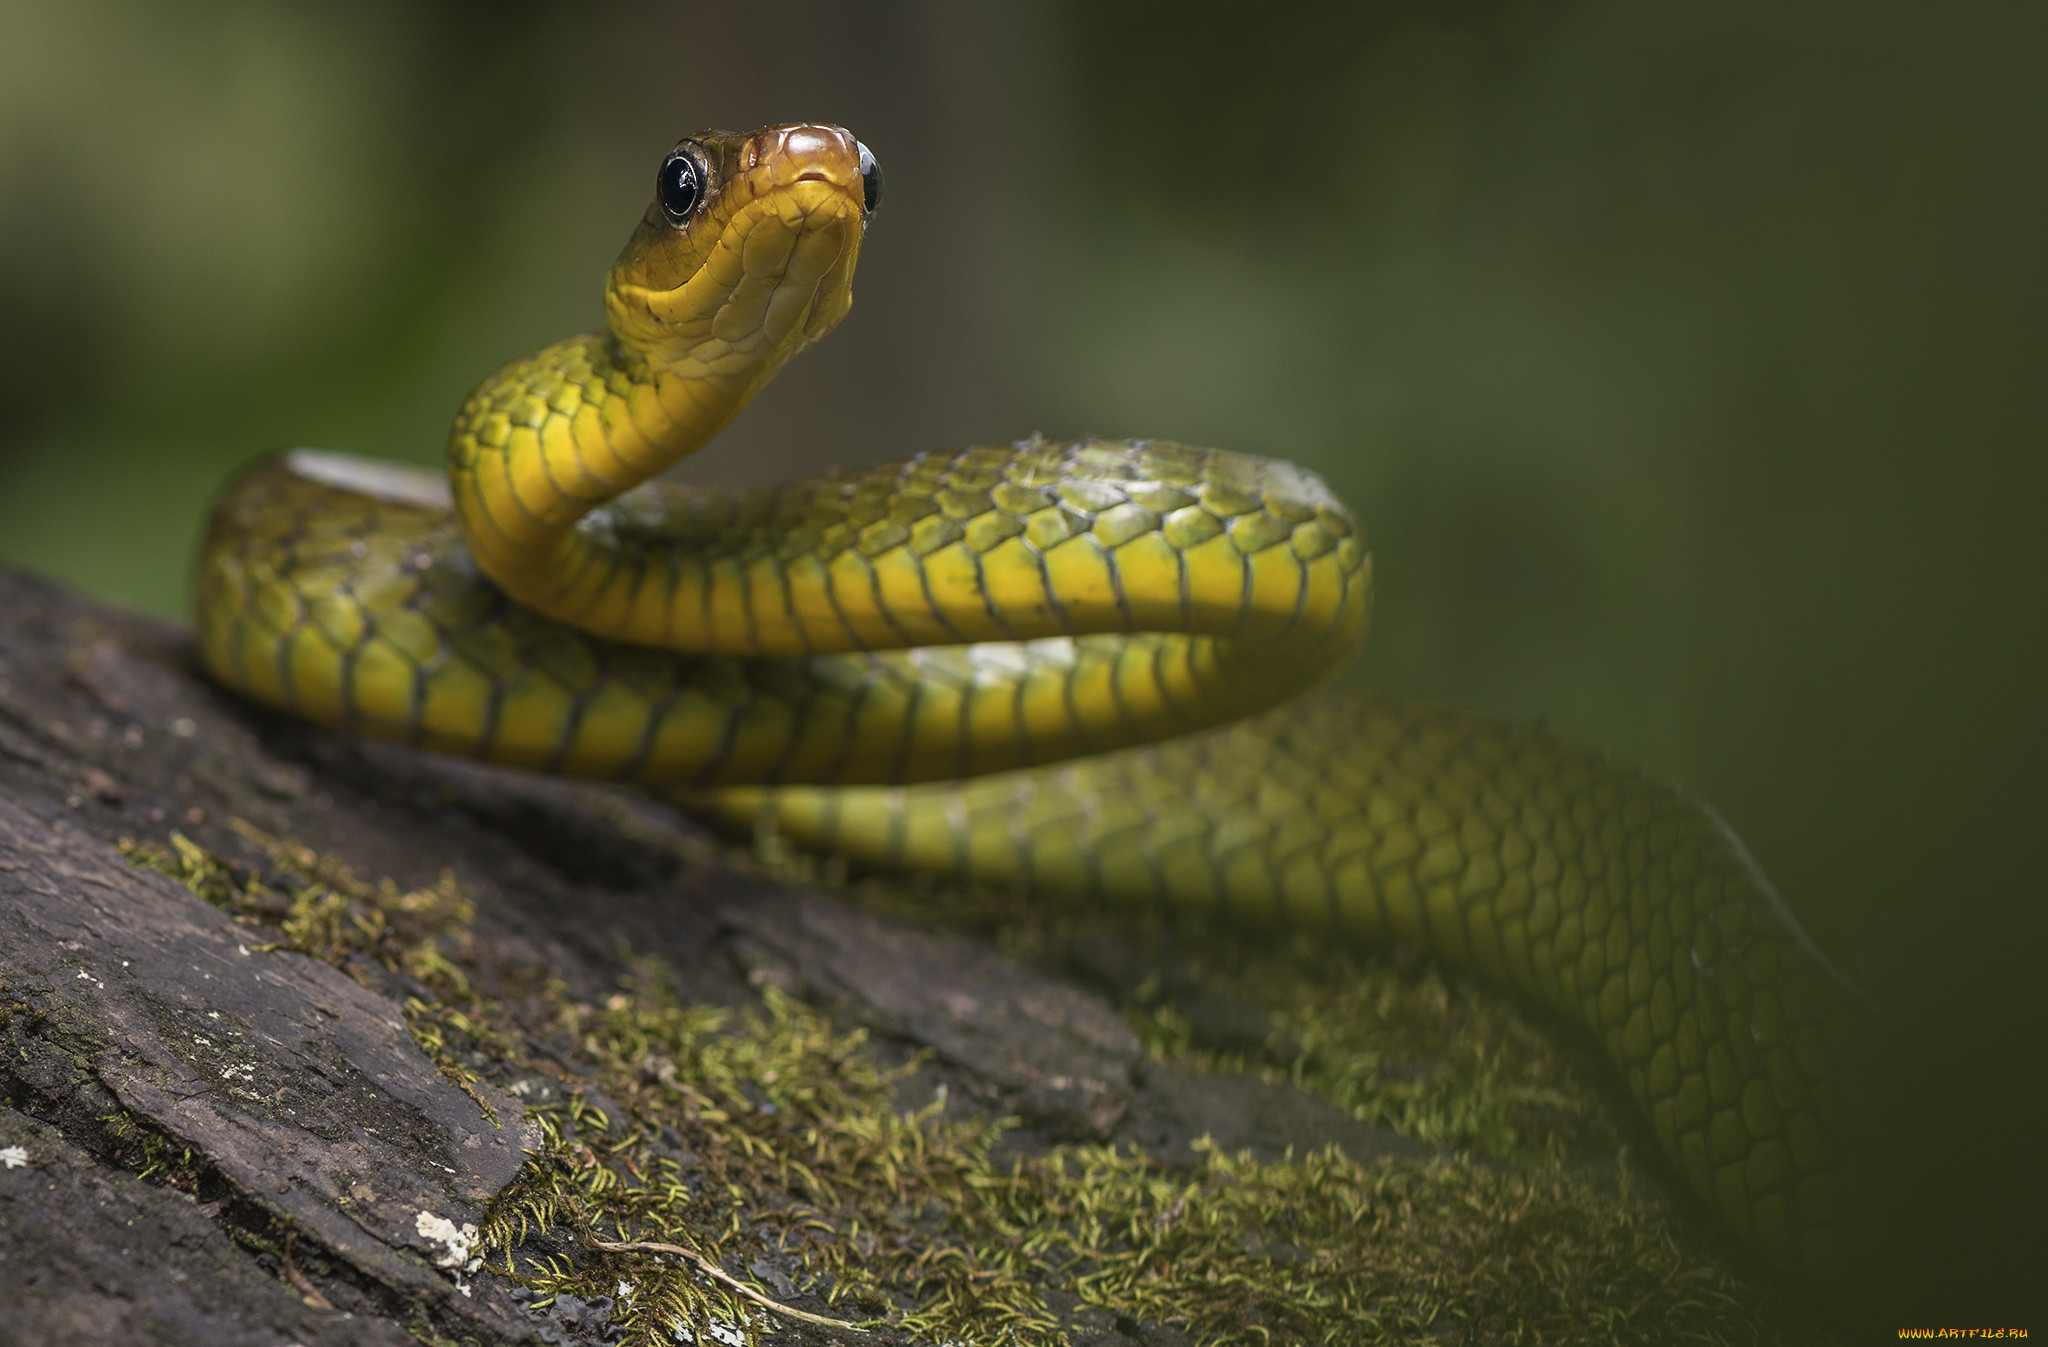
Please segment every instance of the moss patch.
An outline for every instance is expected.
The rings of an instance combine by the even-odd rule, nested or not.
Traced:
[[[173,1140],[158,1127],[124,1109],[97,1118],[104,1128],[108,1159],[128,1169],[141,1179],[153,1180],[188,1194],[196,1193],[205,1167],[189,1147]]]
[[[1365,1120],[1439,1147],[1461,1148],[1524,1164],[1543,1164],[1575,1146],[1599,1111],[1598,1093],[1578,1079],[1550,1037],[1535,1030],[1505,1002],[1430,966],[1402,967],[1399,961],[1296,948],[1236,953],[1202,960],[1203,982],[1265,1012],[1271,1028],[1263,1053],[1204,1047],[1186,1013],[1160,993],[1143,988],[1125,1014],[1155,1058],[1193,1070],[1252,1074],[1323,1097]]]
[[[783,1341],[796,1325],[761,1304],[772,1299],[868,1329],[880,1342],[1064,1344],[1124,1321],[1174,1325],[1196,1343],[1425,1341],[1742,1343],[1814,1340],[1797,1318],[1680,1235],[1655,1207],[1572,1180],[1557,1162],[1561,1136],[1590,1105],[1509,1011],[1414,971],[1330,961],[1306,978],[1275,950],[1217,964],[1210,977],[1271,1016],[1278,1050],[1256,1061],[1199,1047],[1166,996],[1135,997],[1131,1011],[1158,1055],[1209,1070],[1247,1069],[1300,1084],[1379,1122],[1525,1162],[1359,1163],[1334,1150],[1264,1162],[1202,1146],[1197,1167],[1174,1170],[1130,1149],[1070,1146],[998,1163],[991,1148],[1009,1124],[949,1108],[943,1092],[919,1109],[902,1106],[919,1063],[885,1069],[863,1035],[770,988],[755,1008],[736,1012],[683,1000],[660,964],[644,960],[602,1005],[577,1002],[538,976],[523,1021],[545,1014],[553,1056],[572,1044],[578,1075],[547,1064],[508,1006],[480,993],[466,969],[470,907],[453,882],[410,893],[360,880],[338,863],[244,828],[276,873],[264,880],[176,837],[170,849],[130,844],[130,858],[173,875],[244,920],[276,928],[280,943],[350,969],[369,959],[420,987],[407,1011],[416,1041],[459,1083],[483,1071],[530,1098],[545,1140],[483,1227],[493,1269],[530,1290],[535,1304],[605,1301],[628,1343]],[[615,1246],[651,1242],[689,1251],[683,1255]]]
[[[1264,1044],[1220,1047],[1208,1041],[1189,1006],[1188,986],[1171,986],[1157,974],[1124,991],[1123,1014],[1156,1060],[1204,1073],[1250,1074],[1323,1097],[1361,1119],[1438,1147],[1467,1149],[1520,1164],[1549,1165],[1565,1154],[1614,1144],[1601,1093],[1575,1064],[1585,1059],[1530,1022],[1508,1000],[1405,949],[1367,955],[1301,935],[1265,942],[1234,928],[1213,933],[1197,915],[1165,923],[1157,912],[1080,912],[999,892],[961,893],[927,881],[847,880],[844,867],[791,852],[771,833],[735,859],[771,877],[836,889],[868,910],[897,920],[985,933],[1017,957],[1044,963],[1061,948],[1103,937],[1120,943],[1159,966],[1182,961],[1181,979],[1265,1016]]]
[[[366,961],[408,979],[420,992],[405,998],[403,1008],[410,1035],[444,1077],[467,1093],[494,1123],[497,1112],[474,1087],[480,1077],[469,1063],[481,1057],[509,1064],[519,1053],[495,1006],[477,992],[457,961],[467,958],[474,907],[447,872],[434,887],[404,891],[387,877],[374,885],[362,880],[341,860],[271,836],[237,818],[232,828],[265,855],[272,869],[268,883],[250,867],[223,859],[173,831],[170,848],[125,838],[116,844],[131,864],[165,874],[246,925],[275,928],[279,938],[256,949],[287,949],[330,963],[364,982]]]

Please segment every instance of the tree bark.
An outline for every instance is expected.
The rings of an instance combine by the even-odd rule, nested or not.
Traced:
[[[536,1141],[519,1100],[486,1079],[467,1093],[439,1073],[406,1031],[407,978],[375,965],[343,969],[268,944],[273,937],[120,854],[123,837],[167,843],[174,829],[224,857],[253,857],[233,819],[343,858],[361,875],[423,886],[450,870],[478,907],[465,967],[495,995],[557,978],[575,998],[602,1002],[641,955],[661,958],[689,998],[746,1005],[771,982],[874,1028],[883,1053],[932,1052],[919,1077],[975,1107],[1025,1116],[1024,1146],[1075,1138],[1127,1140],[1172,1160],[1202,1134],[1270,1156],[1335,1141],[1360,1158],[1428,1150],[1291,1089],[1143,1067],[1143,1047],[1101,993],[1121,955],[1092,958],[1096,981],[1017,965],[984,940],[894,926],[824,896],[732,871],[707,835],[658,804],[610,787],[545,779],[337,737],[250,709],[205,682],[181,628],[80,599],[44,581],[0,569],[0,1281],[0,1342],[339,1343],[604,1341],[603,1323],[536,1317],[489,1271],[466,1276],[437,1232],[479,1221]],[[527,1047],[575,1072],[578,1064],[535,1023]],[[1130,1341],[1080,1318],[1075,1340]],[[1177,1334],[1125,1327],[1161,1343]]]

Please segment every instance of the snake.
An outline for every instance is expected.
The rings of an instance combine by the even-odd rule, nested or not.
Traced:
[[[867,146],[836,125],[796,124],[684,138],[660,160],[653,199],[607,277],[604,329],[509,362],[471,392],[452,425],[443,473],[302,448],[257,459],[215,500],[197,567],[196,629],[204,669],[232,692],[299,718],[453,754],[654,788],[709,819],[756,826],[860,866],[1302,931],[1335,942],[1418,947],[1591,1034],[1681,1185],[1763,1264],[1808,1288],[1835,1285],[1851,1263],[1858,1189],[1847,1084],[1853,990],[1806,935],[1736,835],[1711,808],[1633,764],[1523,723],[1332,688],[1368,625],[1373,558],[1357,519],[1316,475],[1288,463],[1156,441],[1041,438],[937,452],[776,486],[712,490],[660,477],[727,424],[788,360],[846,317],[858,252],[880,201],[882,172]]]

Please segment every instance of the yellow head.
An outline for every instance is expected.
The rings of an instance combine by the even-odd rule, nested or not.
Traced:
[[[665,157],[657,174],[655,199],[608,276],[606,303],[611,329],[621,345],[645,358],[661,383],[679,379],[691,385],[690,399],[714,422],[723,423],[792,355],[831,329],[850,310],[852,278],[864,229],[880,196],[880,173],[867,149],[842,127],[793,123],[744,134],[709,132],[683,140]]]

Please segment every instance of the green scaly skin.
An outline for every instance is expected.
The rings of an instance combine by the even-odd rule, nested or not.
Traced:
[[[229,688],[306,718],[460,754],[662,788],[700,812],[743,824],[769,820],[792,840],[865,863],[1095,899],[1214,910],[1246,923],[1294,925],[1365,943],[1408,940],[1586,1026],[1600,1041],[1678,1173],[1734,1234],[1795,1280],[1828,1289],[1849,1270],[1852,1194],[1844,1084],[1847,990],[1713,811],[1631,766],[1522,725],[1312,689],[1354,651],[1369,612],[1370,558],[1354,521],[1317,478],[1289,465],[1158,443],[1032,441],[939,454],[774,488],[728,493],[646,483],[721,428],[786,359],[843,317],[867,212],[858,144],[839,128],[796,126],[685,141],[708,182],[686,220],[652,206],[606,288],[611,333],[571,339],[503,369],[472,394],[451,435],[449,479],[303,451],[259,462],[223,491],[201,556],[197,623],[206,667]]]

